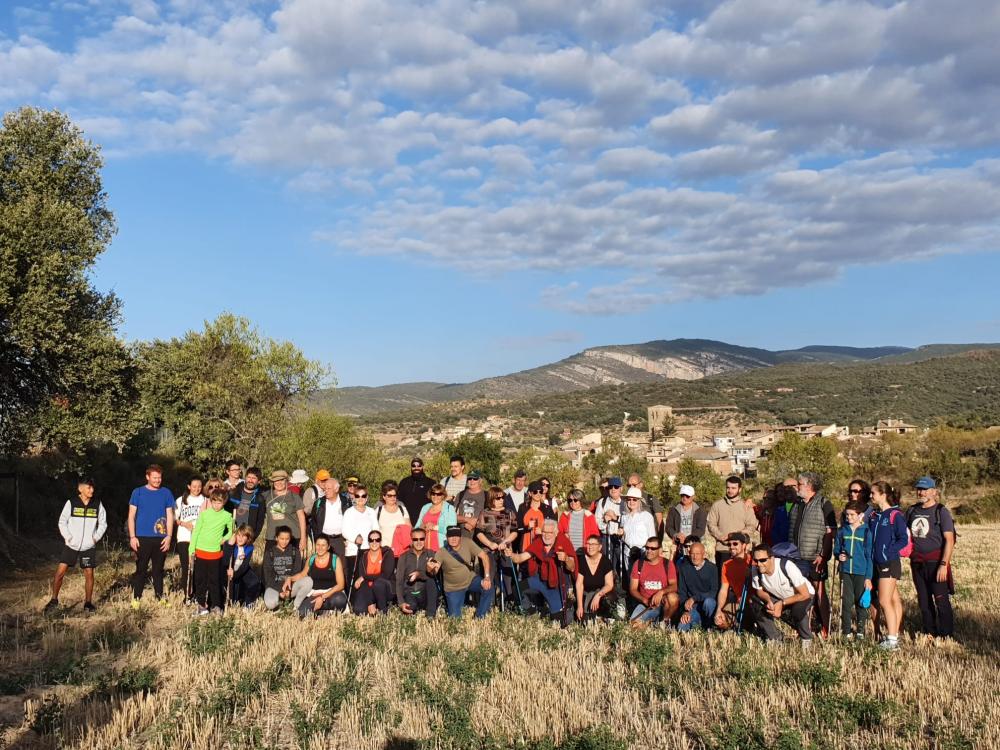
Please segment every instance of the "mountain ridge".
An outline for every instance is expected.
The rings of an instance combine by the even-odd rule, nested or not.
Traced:
[[[621,385],[668,380],[695,380],[714,375],[794,363],[847,363],[916,356],[920,359],[919,350],[900,346],[854,347],[835,345],[810,345],[796,349],[772,350],[742,346],[714,340],[678,338],[656,340],[633,344],[616,344],[590,347],[560,360],[513,373],[489,377],[466,383],[446,383],[419,381],[379,386],[352,386],[321,392],[314,400],[342,413],[362,416],[444,402],[488,399],[505,400],[529,398],[538,395],[576,391],[604,385]],[[948,348],[950,353],[971,345],[928,345]]]

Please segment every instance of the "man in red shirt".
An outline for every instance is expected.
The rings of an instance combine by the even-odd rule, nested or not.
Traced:
[[[717,607],[715,615],[715,625],[721,629],[727,629],[736,625],[740,615],[740,610],[745,609],[744,613],[748,618],[751,610],[742,606],[746,601],[744,594],[745,587],[749,585],[748,577],[752,563],[750,554],[751,544],[750,536],[742,532],[732,532],[727,537],[725,542],[731,557],[723,562],[720,573],[721,583],[717,599]],[[748,623],[743,621],[744,626]]]
[[[529,589],[542,595],[547,603],[552,619],[560,619],[564,628],[568,624],[568,620],[562,617],[566,598],[567,583],[572,580],[578,568],[575,549],[566,535],[558,532],[558,525],[554,518],[544,519],[540,536],[535,538],[523,553],[512,553],[509,548],[504,551],[514,563],[528,562],[528,577],[527,582]]]
[[[630,594],[639,603],[633,611],[630,619],[634,628],[642,628],[661,619],[668,624],[679,606],[678,581],[676,568],[672,560],[664,560],[661,556],[661,544],[658,537],[650,536],[645,543],[645,559],[640,558],[633,565],[630,576]]]

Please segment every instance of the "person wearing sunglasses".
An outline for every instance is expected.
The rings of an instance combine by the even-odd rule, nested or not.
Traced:
[[[428,502],[422,508],[419,514],[415,528],[423,529],[427,534],[427,547],[429,551],[435,552],[445,547],[448,528],[457,524],[457,514],[454,506],[446,502],[446,489],[442,484],[438,483],[433,485],[427,494]]]
[[[382,533],[376,529],[368,534],[368,548],[359,554],[355,579],[352,584],[355,588],[352,605],[355,613],[373,615],[380,612],[384,615],[395,597],[394,586],[395,558],[391,548],[382,546]]]
[[[715,625],[721,629],[727,629],[739,622],[742,629],[746,629],[752,619],[746,606],[746,600],[749,596],[749,590],[744,597],[744,590],[748,583],[748,577],[752,560],[750,555],[751,543],[749,536],[742,532],[732,532],[724,541],[728,551],[727,556],[720,569],[720,587],[716,600]]]
[[[427,571],[427,563],[434,558],[434,554],[427,549],[427,540],[430,534],[422,528],[413,528],[411,532],[410,541],[411,547],[399,557],[396,567],[396,597],[400,609],[404,614],[411,615],[423,610],[427,618],[433,618],[436,614],[438,603],[438,590],[435,577]]]
[[[354,505],[343,513],[342,532],[345,542],[345,571],[350,576],[349,581],[356,579],[360,568],[354,568],[358,561],[357,557],[361,551],[369,548],[368,538],[372,531],[378,531],[379,527],[377,515],[375,509],[367,506],[368,494],[367,487],[363,484],[357,484],[354,489],[353,498]]]
[[[759,544],[753,548],[752,559],[755,567],[751,579],[754,592],[753,607],[757,624],[766,639],[770,641],[782,641],[783,636],[776,624],[777,620],[784,619],[796,629],[803,649],[811,647],[813,635],[810,626],[811,611],[815,590],[810,582],[794,562],[785,558],[778,558],[773,555],[771,548],[763,544]]]
[[[643,628],[654,622],[662,621],[668,625],[679,607],[678,580],[676,568],[672,560],[664,560],[661,555],[661,544],[658,536],[652,535],[647,538],[644,547],[644,558],[636,560],[631,569],[629,594],[638,602],[631,614],[630,621],[634,628]]]

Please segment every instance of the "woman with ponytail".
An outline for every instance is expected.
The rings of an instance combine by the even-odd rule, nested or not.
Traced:
[[[898,587],[901,576],[901,556],[906,556],[910,543],[906,520],[899,508],[899,491],[886,482],[880,481],[871,485],[871,497],[876,509],[870,521],[873,532],[873,565],[877,588],[878,605],[875,611],[882,616],[876,618],[876,632],[880,621],[887,635],[880,645],[882,649],[891,651],[898,649],[898,638],[903,616],[903,609]]]

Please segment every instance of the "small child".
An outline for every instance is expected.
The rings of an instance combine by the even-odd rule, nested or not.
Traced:
[[[853,501],[847,505],[845,512],[845,523],[838,529],[834,547],[834,555],[840,562],[841,592],[841,628],[844,639],[863,639],[869,611],[860,603],[866,591],[871,591],[873,572],[873,539],[868,525],[865,521],[865,503],[858,501]],[[856,620],[857,632],[852,634],[852,610],[856,612]]]
[[[69,568],[79,564],[85,578],[85,592],[84,611],[92,613],[95,609],[93,602],[94,572],[97,562],[96,545],[107,530],[106,513],[100,501],[93,500],[94,490],[93,480],[85,478],[78,482],[78,497],[67,501],[60,515],[58,526],[65,543],[52,585],[52,597],[45,607],[45,612],[51,612],[58,608],[58,597],[64,577]]]
[[[194,579],[194,597],[199,605],[199,615],[207,615],[210,610],[214,613],[221,613],[223,602],[222,584],[223,576],[222,568],[223,540],[231,534],[233,526],[233,516],[224,509],[228,496],[224,489],[214,488],[209,495],[209,507],[200,513],[193,530],[190,545],[191,555],[194,559],[193,575]]]
[[[232,538],[225,543],[222,561],[226,571],[229,594],[228,602],[249,607],[256,601],[260,594],[260,580],[251,565],[254,547],[251,543],[253,536],[253,528],[248,525],[241,525],[235,532]]]

